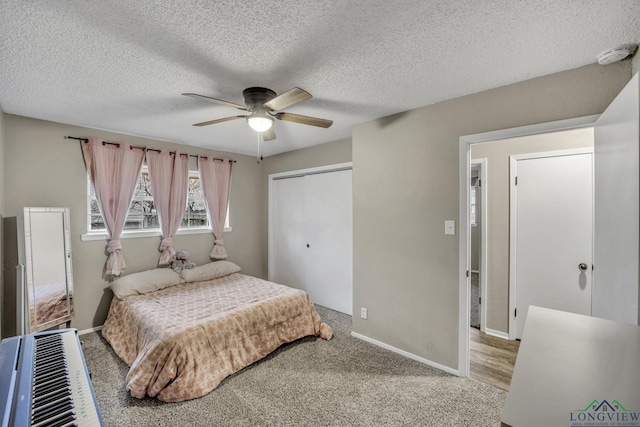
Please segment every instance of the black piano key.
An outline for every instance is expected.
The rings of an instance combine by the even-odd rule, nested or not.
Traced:
[[[66,360],[62,359],[57,360],[53,359],[54,360],[48,360],[44,363],[37,363],[34,368],[35,372],[49,370],[49,369],[61,366],[67,366]]]
[[[53,335],[45,336],[41,336],[36,339],[36,344],[39,345],[43,345],[54,342],[61,342],[61,338],[59,335],[51,334]]]
[[[63,345],[61,337],[52,335],[52,336],[44,338],[46,339],[41,338],[36,340],[35,343],[36,348],[47,348],[53,346]]]
[[[68,372],[66,368],[59,368],[59,369],[41,374],[33,377],[33,383],[36,384],[43,383],[51,380],[52,379],[56,379],[60,377],[68,377]]]
[[[66,363],[61,361],[57,361],[50,363],[45,365],[45,364],[38,366],[34,369],[34,374],[35,376],[48,374],[47,373],[49,372],[60,369],[65,369],[68,367]]]
[[[69,381],[63,381],[56,384],[46,388],[47,389],[42,389],[37,391],[32,394],[32,398],[34,401],[38,401],[52,395],[56,395],[65,396],[66,394],[66,390],[71,389],[71,385]]]
[[[38,387],[34,388],[32,396],[35,398],[42,396],[56,390],[62,389],[69,386],[70,384],[67,378],[62,377],[57,380]]]
[[[54,364],[45,367],[41,367],[35,370],[34,373],[34,377],[43,376],[43,375],[47,375],[52,372],[60,370],[66,370],[67,366],[64,364]]]
[[[67,396],[71,396],[71,390],[68,386],[66,388],[49,393],[50,394],[43,395],[37,398],[33,399],[33,407],[36,407],[47,404],[54,401]]]
[[[68,396],[67,398],[57,401],[45,407],[40,407],[36,409],[32,412],[32,424],[37,424],[43,420],[52,418],[57,415],[63,412],[69,411],[73,409],[72,399]]]
[[[63,381],[67,381],[65,382],[70,383],[67,375],[62,375],[64,376],[60,376],[48,378],[41,378],[38,382],[34,381],[33,390],[34,390],[34,394],[36,394],[38,390],[54,382]]]
[[[37,346],[35,350],[39,353],[43,355],[47,355],[52,353],[58,351],[64,347],[60,344],[57,343],[55,344],[44,346]]]
[[[59,334],[51,334],[49,335],[42,335],[35,337],[37,343],[41,343],[55,341],[61,341],[61,338]]]
[[[68,371],[66,366],[58,366],[56,367],[51,367],[46,370],[41,370],[37,372],[34,372],[33,379],[34,377],[34,382],[39,382],[46,381],[52,378],[59,376],[64,376],[68,375]]]
[[[61,358],[60,353],[59,353],[62,347],[51,347],[53,348],[41,349],[37,349],[37,354],[35,358],[35,363],[37,363],[41,360],[43,359],[54,358]]]
[[[62,346],[53,346],[46,348],[39,348],[35,349],[35,363],[37,363],[44,359],[55,358],[62,358],[60,354],[63,348]]]
[[[75,421],[77,417],[76,417],[75,413],[71,412],[67,414],[64,414],[59,420],[55,422],[47,423],[47,427],[61,427],[65,426],[66,427],[76,426],[78,425],[72,421]]]
[[[34,427],[58,425],[58,423],[66,419],[70,415],[74,415],[72,411],[68,409],[64,409],[56,413],[53,413],[37,422],[32,421],[30,426]]]

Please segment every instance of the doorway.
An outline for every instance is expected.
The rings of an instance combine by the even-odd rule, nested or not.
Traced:
[[[594,115],[579,118],[484,133],[460,137],[460,179],[459,183],[460,205],[460,253],[459,260],[460,284],[459,301],[460,305],[458,371],[460,376],[468,376],[470,372],[470,337],[469,333],[470,293],[470,272],[471,242],[469,218],[470,214],[469,202],[472,150],[491,142],[575,129],[586,129],[592,127],[598,116]],[[508,338],[508,315],[507,311],[508,303],[508,297],[503,301],[498,301],[505,306],[501,312],[491,312],[491,296],[492,291],[488,288],[486,306],[490,308],[486,316],[486,333],[502,338]],[[491,177],[508,175],[508,157],[502,173],[495,172],[500,166],[489,159],[491,171],[488,175],[487,185],[492,189],[490,194],[495,194],[496,188],[491,182]],[[507,242],[504,247],[508,247],[508,232],[504,233],[495,233],[488,229],[486,240]],[[491,223],[495,225],[508,225],[508,219],[506,215],[501,221]],[[505,290],[508,289],[508,272],[505,277],[499,278],[504,284]],[[504,263],[508,263],[508,248],[503,255]],[[487,270],[491,269],[493,262],[488,258],[487,263]],[[492,274],[487,271],[487,282],[492,282]],[[487,157],[476,152],[473,157]],[[508,192],[508,183],[506,178],[504,185]],[[492,209],[490,204],[487,200],[488,210]],[[508,200],[506,204],[508,210]]]
[[[470,152],[473,144],[501,139],[572,129],[594,128],[594,212],[593,264],[595,268],[592,301],[592,315],[638,325],[640,321],[638,274],[640,268],[638,253],[640,254],[638,218],[639,195],[638,186],[639,165],[638,160],[640,108],[640,78],[637,72],[602,114],[460,137],[460,179],[459,194],[460,198],[459,307],[459,340],[458,363],[460,377],[469,375],[469,322],[468,313],[470,239],[468,219]]]

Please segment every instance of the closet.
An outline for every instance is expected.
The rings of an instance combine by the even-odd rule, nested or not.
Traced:
[[[307,291],[314,303],[351,315],[352,311],[352,173],[350,163],[269,175],[269,280]]]

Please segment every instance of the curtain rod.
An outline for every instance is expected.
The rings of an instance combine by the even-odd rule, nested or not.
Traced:
[[[161,152],[161,150],[147,147],[129,145],[131,149],[139,149],[145,151],[150,151]],[[89,141],[88,138],[75,137],[71,136],[64,136],[65,139],[72,139],[87,143]],[[180,153],[181,155],[185,155],[198,158],[199,157],[208,158],[211,156],[200,155],[196,155],[185,153]],[[104,144],[114,145],[119,147],[121,145],[118,143],[106,141],[102,141],[104,146]],[[226,159],[212,157],[213,160],[224,160]],[[229,162],[236,163],[236,160],[229,159],[228,158]],[[175,154],[177,151],[170,151],[170,154]]]

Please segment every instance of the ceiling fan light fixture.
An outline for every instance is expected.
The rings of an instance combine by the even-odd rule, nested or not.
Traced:
[[[251,128],[257,132],[263,132],[269,130],[273,124],[273,120],[270,116],[254,115],[247,118],[247,122]]]

